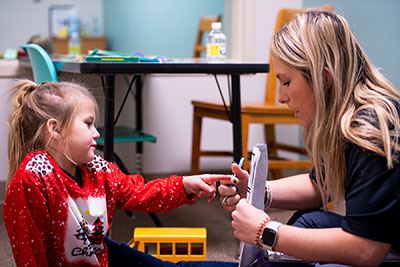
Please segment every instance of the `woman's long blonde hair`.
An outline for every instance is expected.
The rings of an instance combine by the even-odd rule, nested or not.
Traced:
[[[400,93],[379,71],[370,61],[367,57],[345,19],[336,13],[327,11],[309,11],[299,15],[274,36],[271,43],[271,55],[301,71],[303,75],[310,83],[313,88],[316,100],[316,116],[312,126],[308,129],[304,129],[303,136],[305,145],[312,159],[316,173],[317,183],[322,194],[324,203],[330,199],[335,201],[341,199],[344,195],[344,182],[346,173],[344,149],[346,140],[386,158],[388,169],[392,168],[399,160],[400,152],[400,127],[399,112],[396,107],[400,102]],[[328,87],[324,68],[328,68],[332,78],[332,85]]]
[[[64,151],[59,151],[69,158],[68,148],[69,132],[71,123],[79,106],[88,104],[88,100],[92,102],[96,110],[96,118],[98,113],[98,108],[94,97],[85,87],[72,83],[64,83],[48,82],[38,85],[30,80],[20,80],[10,90],[13,98],[11,112],[9,118],[8,151],[9,167],[9,171],[6,183],[7,188],[18,167],[22,162],[26,154],[41,150],[47,150],[52,144],[51,140],[48,136],[46,129],[47,121],[52,118],[56,119],[60,124],[60,137],[66,139]]]

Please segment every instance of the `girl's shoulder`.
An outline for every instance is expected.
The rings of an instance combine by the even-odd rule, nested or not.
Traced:
[[[113,165],[109,162],[104,159],[99,155],[95,155],[93,160],[87,163],[86,166],[87,170],[90,172],[94,173],[99,171],[106,172],[110,172],[113,167],[112,167]]]
[[[49,174],[55,174],[59,168],[57,165],[48,153],[44,151],[38,151],[33,153],[28,153],[14,175],[13,179],[12,179],[11,183],[19,182],[31,184],[35,184],[37,186],[43,185]]]
[[[35,153],[30,153],[26,155],[24,160],[21,166],[23,166],[25,171],[29,171],[38,175],[39,176],[45,176],[50,173],[52,172],[56,172],[56,165],[49,154],[47,152],[43,151],[39,151]]]

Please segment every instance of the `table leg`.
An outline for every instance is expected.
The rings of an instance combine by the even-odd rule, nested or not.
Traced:
[[[141,75],[137,75],[136,78],[136,128],[141,131],[142,131],[143,126],[142,119],[142,88],[143,84],[142,77]],[[138,173],[142,174],[142,161],[143,147],[143,143],[141,142],[137,142],[136,145],[136,169]]]
[[[242,155],[242,130],[241,123],[242,125],[241,118],[241,106],[240,83],[240,75],[238,74],[231,75],[232,87],[232,94],[231,113],[233,132],[233,149],[234,161],[239,162]]]
[[[114,145],[114,110],[115,88],[115,76],[109,75],[105,77],[105,86],[104,90],[105,98],[104,124],[104,158],[108,161],[113,162]]]
[[[143,125],[142,114],[142,96],[143,80],[143,76],[139,75],[137,75],[135,79],[136,85],[136,97],[135,95],[136,101],[136,128],[141,131],[142,131]],[[143,146],[143,142],[137,142],[136,145],[136,169],[137,173],[142,174],[142,162]],[[148,212],[149,215],[157,227],[163,227],[163,224],[155,213]]]

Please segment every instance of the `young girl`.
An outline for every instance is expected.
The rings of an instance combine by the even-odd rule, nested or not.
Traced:
[[[245,242],[254,243],[264,248],[273,249],[308,261],[344,264],[354,266],[379,266],[389,251],[400,253],[400,229],[399,225],[400,197],[400,93],[379,71],[368,59],[345,19],[333,12],[310,11],[299,15],[276,34],[271,41],[271,51],[275,73],[280,83],[278,100],[292,109],[304,128],[304,141],[315,166],[310,173],[268,182],[265,191],[266,206],[292,210],[301,210],[285,225],[275,222],[264,211],[256,209],[245,201],[248,175],[235,164],[231,167],[240,180],[239,196],[233,188],[223,184],[219,190],[226,209],[232,211],[234,235]],[[344,216],[321,209],[328,201],[344,201],[347,207]]]
[[[145,184],[141,175],[126,175],[120,171],[116,165],[106,161],[95,154],[96,144],[99,134],[95,127],[98,111],[96,101],[86,88],[72,83],[57,83],[51,82],[38,84],[26,80],[18,82],[11,90],[14,96],[9,122],[10,129],[8,139],[9,174],[6,185],[8,189],[3,211],[5,224],[17,266],[108,266],[108,252],[104,237],[110,226],[116,208],[150,212],[163,212],[171,210],[181,205],[195,201],[196,197],[209,197],[209,202],[215,197],[215,181],[230,178],[230,176],[206,175],[182,177],[172,176],[168,178],[153,180]]]

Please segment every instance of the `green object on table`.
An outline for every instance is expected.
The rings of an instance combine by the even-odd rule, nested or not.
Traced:
[[[138,57],[130,56],[129,57],[125,56],[86,56],[85,59],[86,62],[139,62],[139,58]]]
[[[159,57],[151,58],[144,57],[141,53],[134,54],[134,55],[126,53],[99,49],[95,49],[92,53],[85,57],[83,58],[87,62],[151,62],[158,63],[166,61],[164,56]]]
[[[84,58],[86,62],[139,62],[139,58],[138,56],[134,56],[124,53],[109,51],[107,50],[95,49],[91,54],[85,57]]]

